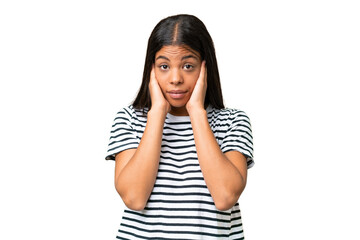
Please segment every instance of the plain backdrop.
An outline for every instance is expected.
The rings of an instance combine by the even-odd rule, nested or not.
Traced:
[[[119,109],[131,103],[140,86],[148,38],[154,26],[162,19],[170,15],[181,13],[195,14],[204,22],[214,40],[226,106],[245,110],[251,119],[254,135],[255,165],[249,172],[247,188],[240,198],[245,236],[249,240],[360,239],[359,227],[360,203],[359,151],[360,117],[359,109],[360,53],[360,10],[358,1],[328,1],[322,0],[276,1],[124,1],[116,0],[11,1],[0,1],[0,102],[1,106],[0,143],[0,218],[1,222],[0,239],[55,239],[114,239],[120,222],[123,204],[114,187],[114,162],[104,160],[113,119]]]

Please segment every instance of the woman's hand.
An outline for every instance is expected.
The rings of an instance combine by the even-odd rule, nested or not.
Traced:
[[[186,108],[189,114],[190,115],[192,111],[200,110],[204,110],[204,105],[206,92],[207,86],[207,71],[205,63],[205,61],[203,61],[201,67],[201,69],[199,77],[196,83],[191,96],[189,100],[186,105]]]
[[[154,187],[158,171],[164,125],[164,121],[170,108],[169,102],[165,99],[157,80],[155,76],[154,68],[153,66],[150,77],[149,88],[151,97],[152,105],[147,115],[147,120],[145,129],[137,149],[128,149],[121,152],[116,155],[115,176],[115,186],[123,201],[128,208],[138,211],[144,209]]]
[[[155,109],[158,110],[163,111],[167,114],[170,111],[171,107],[170,103],[166,100],[162,92],[155,75],[155,70],[153,65],[150,75],[150,78],[149,87],[151,99],[151,110]]]

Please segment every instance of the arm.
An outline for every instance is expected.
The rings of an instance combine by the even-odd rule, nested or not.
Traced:
[[[247,172],[247,164],[245,156],[236,151],[231,151],[224,154],[221,150],[215,138],[208,122],[206,111],[204,107],[204,102],[206,91],[206,78],[207,80],[205,63],[203,63],[199,78],[195,86],[191,97],[186,106],[188,113],[189,113],[194,135],[195,144],[201,169],[208,188],[211,194],[217,209],[222,210],[230,209],[236,203],[246,184]]]
[[[236,203],[245,187],[247,175],[247,165],[246,158],[240,152],[234,151],[230,151],[224,154],[221,150],[217,142],[209,125],[205,109],[203,110],[190,113],[196,148],[200,165],[206,184],[211,194],[217,209],[222,210],[230,209]]]
[[[169,103],[164,98],[152,71],[149,87],[153,103],[151,109],[147,115],[147,123],[141,140],[137,149],[131,149],[121,152],[116,155],[115,174],[115,187],[127,207],[134,210],[142,210],[145,206],[154,186],[158,170],[160,156],[163,128],[165,119],[170,107]]]

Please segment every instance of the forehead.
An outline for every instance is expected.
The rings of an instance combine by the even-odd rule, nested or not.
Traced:
[[[168,45],[170,46],[166,46],[162,47],[157,53],[156,52],[155,59],[162,56],[171,59],[180,59],[184,57],[185,56],[192,56],[198,60],[200,60],[200,54],[196,51],[190,48],[191,47],[184,46]]]

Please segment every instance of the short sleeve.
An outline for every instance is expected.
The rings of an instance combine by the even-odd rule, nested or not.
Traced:
[[[229,127],[226,132],[223,140],[220,147],[223,152],[233,151],[237,151],[243,154],[247,159],[247,165],[249,169],[254,165],[253,154],[253,142],[252,131],[250,121],[248,117],[245,112],[237,110],[231,110],[229,115],[228,122]]]
[[[134,111],[131,107],[127,107],[122,109],[117,113],[112,125],[110,133],[110,137],[108,147],[107,154],[105,158],[107,160],[115,160],[115,155],[120,152],[129,149],[137,148],[140,141],[137,137],[136,131],[133,126],[134,118],[133,119],[134,113],[135,115]]]

